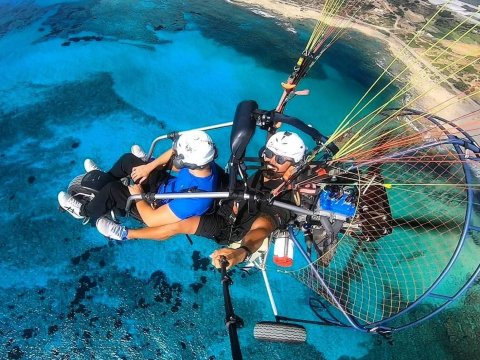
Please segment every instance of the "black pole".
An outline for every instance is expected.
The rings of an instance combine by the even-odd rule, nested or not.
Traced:
[[[237,327],[243,327],[243,320],[235,315],[229,291],[229,287],[233,282],[227,272],[226,268],[229,264],[226,257],[222,256],[221,261],[221,270],[222,280],[221,280],[223,288],[224,302],[226,314],[225,320],[225,324],[228,330],[230,341],[232,357],[233,360],[241,360],[243,359],[240,347],[237,331]]]

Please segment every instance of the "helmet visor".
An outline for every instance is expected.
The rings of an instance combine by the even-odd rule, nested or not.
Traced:
[[[263,153],[263,157],[267,159],[270,159],[274,157],[277,164],[282,165],[289,161],[292,163],[295,163],[294,159],[290,157],[280,155],[276,154],[271,150],[267,148],[266,148]]]

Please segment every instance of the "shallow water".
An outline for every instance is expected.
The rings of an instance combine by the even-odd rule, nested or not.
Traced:
[[[0,245],[0,358],[21,359],[229,359],[230,347],[224,324],[224,313],[219,274],[210,267],[208,256],[216,247],[206,239],[196,238],[192,247],[183,236],[167,242],[141,241],[110,243],[93,229],[58,211],[56,196],[82,168],[83,158],[92,157],[105,169],[135,142],[147,147],[155,136],[174,130],[182,130],[231,120],[238,101],[255,98],[263,109],[275,108],[281,90],[279,83],[286,79],[308,35],[308,24],[288,24],[280,20],[262,17],[222,1],[65,1],[33,1],[3,1],[0,5],[0,170],[3,236]],[[478,290],[467,297],[463,306],[449,310],[422,326],[397,335],[391,343],[378,337],[342,329],[308,326],[309,338],[305,345],[265,344],[252,338],[253,323],[273,318],[260,274],[245,275],[235,270],[232,294],[236,312],[245,319],[246,327],[239,332],[244,359],[333,359],[342,358],[454,358],[458,353],[474,358],[480,351],[473,335],[478,329]],[[350,34],[327,52],[302,85],[311,89],[311,95],[293,100],[286,113],[302,118],[328,135],[357,101],[380,72],[372,59],[385,56],[382,46],[357,34]],[[280,296],[279,309],[289,311],[287,315],[313,317],[305,303],[310,293],[301,284],[272,271],[272,284]],[[211,133],[220,148],[219,162],[224,164],[228,155],[228,130]],[[258,133],[248,151],[255,153],[265,138]],[[293,25],[298,33],[285,30]],[[426,355],[425,344],[433,348]]]

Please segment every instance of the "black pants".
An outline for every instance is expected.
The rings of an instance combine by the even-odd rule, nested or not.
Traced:
[[[80,214],[95,219],[107,214],[111,210],[118,209],[122,215],[125,215],[125,209],[127,200],[130,195],[128,188],[120,180],[131,175],[132,169],[134,167],[146,164],[143,160],[130,153],[126,153],[120,158],[106,174],[109,181],[99,191],[92,201],[82,206]],[[144,192],[156,192],[161,182],[165,176],[165,171],[161,170],[154,170],[149,176],[142,186]]]

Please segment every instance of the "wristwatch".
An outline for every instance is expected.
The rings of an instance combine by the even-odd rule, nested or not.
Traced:
[[[252,255],[252,251],[246,246],[245,245],[241,245],[238,249],[244,249],[246,251],[246,255],[242,262],[245,262],[249,256],[250,257]]]

